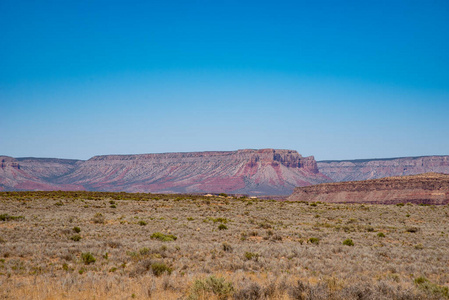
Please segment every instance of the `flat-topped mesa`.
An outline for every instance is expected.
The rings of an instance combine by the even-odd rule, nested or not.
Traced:
[[[312,173],[317,174],[318,170],[317,164],[313,156],[304,157],[294,150],[264,149],[257,150],[253,149],[242,149],[244,150],[230,151],[216,151],[194,152],[163,153],[151,154],[121,155],[107,155],[95,156],[88,160],[88,162],[101,161],[107,162],[118,161],[155,162],[165,162],[174,161],[178,162],[183,161],[188,162],[209,160],[216,161],[228,161],[226,160],[242,161],[246,160],[251,165],[257,164],[257,162],[273,164],[279,163],[290,168],[302,168]]]
[[[287,198],[291,201],[298,201],[338,203],[374,203],[385,204],[404,203],[409,202],[413,203],[436,204],[449,204],[449,175],[436,173],[426,173],[418,175],[395,177],[391,177],[361,181],[330,183],[326,183],[310,186],[295,188],[293,194]]]
[[[91,190],[117,190],[141,192],[216,192],[270,195],[289,195],[295,186],[301,186],[331,181],[319,172],[314,157],[302,157],[297,151],[291,150],[265,149],[245,149],[235,151],[218,151],[148,154],[132,155],[114,155],[96,156],[80,164],[75,171],[62,178],[59,182],[80,184]]]
[[[256,150],[252,149],[234,151],[216,151],[127,155],[108,155],[96,156],[86,161],[47,159],[25,158],[11,159],[21,164],[20,177],[15,172],[4,172],[0,174],[0,190],[41,189],[82,189],[98,191],[157,192],[172,193],[231,193],[261,195],[289,195],[295,187],[326,182],[330,182],[329,178],[318,172],[316,161],[313,157],[302,157],[297,151],[291,150],[265,149]]]

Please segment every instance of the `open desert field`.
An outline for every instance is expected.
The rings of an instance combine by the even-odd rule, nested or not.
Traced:
[[[1,192],[0,197],[0,298],[5,299],[303,299],[449,299],[449,206],[423,206],[412,204],[382,205],[306,203],[217,196],[172,195],[82,192]]]

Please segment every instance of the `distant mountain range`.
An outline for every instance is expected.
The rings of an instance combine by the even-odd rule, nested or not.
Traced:
[[[345,161],[324,161],[316,162],[313,156],[303,157],[297,151],[291,150],[263,149],[259,150],[246,149],[235,151],[221,151],[128,155],[114,155],[96,156],[88,160],[78,160],[47,158],[14,158],[7,156],[0,156],[0,190],[5,191],[36,190],[74,190],[173,193],[228,193],[258,195],[290,195],[295,187],[335,181],[362,180],[391,176],[410,175],[429,172],[449,173],[449,156],[435,156]]]

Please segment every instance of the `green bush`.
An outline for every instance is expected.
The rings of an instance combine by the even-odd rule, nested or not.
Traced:
[[[146,222],[142,220],[137,223],[141,226],[143,226],[147,225],[147,222]]]
[[[85,265],[87,265],[95,263],[96,260],[92,253],[88,252],[84,253],[81,254],[82,261],[83,261]]]
[[[253,260],[253,259],[257,261],[260,255],[258,253],[246,252],[245,252],[244,256],[246,260]]]
[[[309,243],[315,244],[319,244],[320,240],[319,238],[312,237],[308,239]]]
[[[164,234],[159,232],[155,232],[149,237],[152,239],[156,239],[165,242],[173,241],[177,239],[177,237],[173,235],[169,234]]]
[[[105,220],[105,217],[100,213],[96,213],[94,217],[92,219],[93,222],[97,224],[104,224]]]
[[[81,236],[77,234],[72,236],[71,235],[70,239],[76,242],[80,241],[81,240]]]
[[[0,217],[0,221],[6,221],[17,220],[24,219],[24,217],[22,216],[12,216],[8,214],[1,214]]]
[[[380,231],[377,235],[379,237],[383,237],[381,238],[385,237],[385,234],[381,232]]]
[[[347,239],[343,241],[343,245],[352,246],[354,246],[354,241],[353,243],[352,239]]]
[[[441,286],[437,284],[433,283],[426,278],[424,277],[419,277],[414,280],[415,285],[417,285],[419,289],[420,289],[439,298],[438,296],[441,296],[447,299],[449,299],[449,288],[446,286]]]
[[[221,223],[218,227],[219,230],[227,230],[228,228],[226,225],[222,224]]]
[[[80,233],[81,230],[80,227],[76,226],[73,228],[73,231],[76,233]]]
[[[227,282],[224,278],[220,277],[215,277],[213,275],[203,280],[197,279],[193,284],[190,295],[187,299],[191,300],[198,299],[202,299],[211,298],[211,294],[215,295],[218,299],[222,300],[227,299],[233,294],[234,288],[231,282]]]
[[[162,262],[156,262],[151,264],[151,269],[154,275],[156,276],[160,276],[166,273],[169,275],[172,273],[172,269]]]

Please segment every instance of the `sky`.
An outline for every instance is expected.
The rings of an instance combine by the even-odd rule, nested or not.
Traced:
[[[31,1],[1,0],[0,8],[0,154],[16,157],[49,157],[83,159],[105,154],[128,154],[272,148],[296,150],[304,156],[314,155],[317,160],[330,160],[435,155],[449,155],[449,2],[445,0],[371,1],[202,1],[83,1]]]

